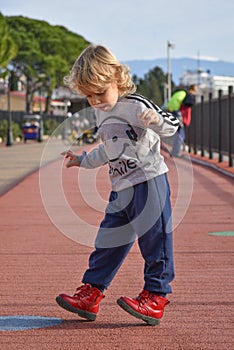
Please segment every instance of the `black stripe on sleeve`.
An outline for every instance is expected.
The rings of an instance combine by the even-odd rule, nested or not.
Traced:
[[[139,94],[132,94],[125,97],[128,99],[136,100],[140,102],[141,102],[148,108],[149,108],[153,109],[163,117],[164,121],[170,125],[175,126],[179,126],[179,120],[174,116],[170,113],[164,111],[155,104],[152,101],[145,97]]]

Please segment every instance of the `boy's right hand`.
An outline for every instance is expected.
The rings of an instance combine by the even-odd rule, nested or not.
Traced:
[[[154,109],[148,108],[143,111],[145,112],[140,113],[138,116],[138,117],[143,123],[145,127],[147,127],[151,124],[155,124],[157,125],[160,121],[160,116]]]
[[[66,165],[67,169],[68,168],[75,166],[79,166],[77,155],[72,152],[73,151],[68,150],[68,151],[63,152],[60,154],[66,157],[64,158],[69,158],[69,160],[67,164]]]

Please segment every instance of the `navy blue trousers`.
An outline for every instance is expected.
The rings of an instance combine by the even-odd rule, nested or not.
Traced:
[[[111,192],[105,215],[98,232],[95,243],[95,249],[91,254],[89,260],[89,267],[84,274],[82,281],[84,283],[89,283],[96,286],[102,290],[107,289],[131,248],[136,238],[144,261],[144,289],[158,294],[164,296],[171,291],[170,283],[174,277],[172,226],[170,195],[170,190],[166,174],[164,174],[119,192]]]

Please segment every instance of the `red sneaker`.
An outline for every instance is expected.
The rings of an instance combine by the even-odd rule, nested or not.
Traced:
[[[93,287],[89,284],[85,284],[78,288],[77,287],[76,293],[72,296],[65,294],[61,294],[56,298],[56,302],[63,308],[71,312],[76,313],[81,317],[91,321],[95,321],[99,308],[99,304],[101,300],[105,297],[99,289]]]
[[[137,318],[141,319],[150,325],[154,326],[159,324],[164,312],[164,307],[170,302],[166,298],[157,295],[150,292],[144,289],[137,298],[121,297],[117,300],[118,305],[126,311]]]

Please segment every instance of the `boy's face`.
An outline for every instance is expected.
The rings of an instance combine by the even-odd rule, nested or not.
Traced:
[[[113,82],[105,85],[104,89],[103,89],[98,92],[93,92],[85,89],[81,91],[87,98],[87,99],[89,103],[93,108],[98,109],[104,111],[108,111],[112,110],[115,105],[116,104],[119,97],[119,92],[117,82]]]

